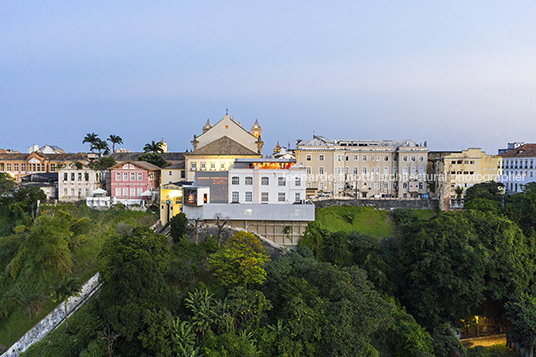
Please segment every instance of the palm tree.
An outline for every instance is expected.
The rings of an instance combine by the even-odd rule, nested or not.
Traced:
[[[90,143],[91,147],[90,146],[90,150],[92,153],[95,148],[95,143],[98,139],[98,134],[94,133],[87,133],[83,141],[83,145],[85,143]]]
[[[67,277],[62,281],[55,285],[53,291],[52,295],[53,301],[57,302],[64,303],[65,314],[66,330],[66,334],[68,331],[68,320],[67,301],[70,297],[75,296],[79,296],[82,288],[80,284],[76,280],[74,277]]]
[[[147,143],[143,148],[144,152],[159,153],[163,153],[162,143],[160,142],[155,142],[154,139],[151,143]]]
[[[102,140],[98,138],[97,138],[94,144],[94,148],[98,150],[99,154],[100,157],[101,155],[102,150],[105,150],[105,152],[108,148],[108,152],[109,151],[107,142]]]
[[[112,143],[112,153],[116,152],[115,151],[115,144],[123,144],[123,141],[121,137],[116,135],[110,135],[108,139],[106,139]]]

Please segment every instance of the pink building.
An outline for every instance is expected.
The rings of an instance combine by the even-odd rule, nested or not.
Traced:
[[[128,161],[115,164],[111,169],[111,196],[113,201],[128,204],[141,204],[143,199],[152,199],[159,185],[160,179],[160,167],[144,161]],[[149,195],[147,191],[153,192]]]

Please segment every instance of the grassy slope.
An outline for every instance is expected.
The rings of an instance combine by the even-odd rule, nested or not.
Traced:
[[[77,209],[70,205],[60,205],[61,209],[68,211],[71,215],[77,218],[88,217],[91,221],[74,236],[70,249],[73,255],[74,266],[72,274],[82,283],[86,281],[97,272],[97,258],[109,233],[114,230],[119,222],[124,222],[132,226],[143,225],[151,225],[156,221],[156,217],[144,212],[126,211],[122,210],[114,211],[89,211],[85,209]],[[38,322],[57,306],[46,295],[43,291],[43,296],[39,312],[29,314],[25,307],[19,305],[8,317],[0,318],[0,343],[8,348]],[[5,270],[3,265],[0,269]],[[0,248],[2,241],[0,237]]]
[[[333,232],[338,231],[342,231],[346,232],[357,231],[374,237],[381,238],[389,237],[394,235],[395,227],[395,223],[392,221],[390,212],[379,210],[369,207],[343,206],[334,206],[316,210],[316,217],[315,221],[320,224],[321,227]]]

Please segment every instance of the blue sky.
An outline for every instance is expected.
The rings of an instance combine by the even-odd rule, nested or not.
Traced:
[[[532,1],[173,1],[90,2],[2,0],[0,9],[0,148],[10,148],[25,152],[30,145],[58,145],[69,152],[88,151],[82,140],[86,133],[94,132],[105,138],[112,134],[121,136],[127,149],[140,152],[145,143],[164,138],[173,152],[191,149],[191,140],[208,118],[214,123],[224,115],[226,107],[246,127],[250,127],[257,117],[262,127],[266,155],[279,139],[281,145],[312,137],[313,132],[330,138],[353,139],[411,139],[427,143],[431,150],[457,150],[479,146],[491,154],[510,141],[536,142],[536,4]]]

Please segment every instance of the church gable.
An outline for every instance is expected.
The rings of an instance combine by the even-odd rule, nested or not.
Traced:
[[[203,127],[203,133],[198,137],[194,137],[194,151],[199,149],[225,136],[229,138],[257,154],[259,151],[259,143],[261,140],[260,133],[261,131],[260,126],[256,121],[257,129],[256,128],[257,137],[253,134],[245,129],[238,123],[233,120],[227,113],[220,121],[213,125],[210,125],[209,119]]]

